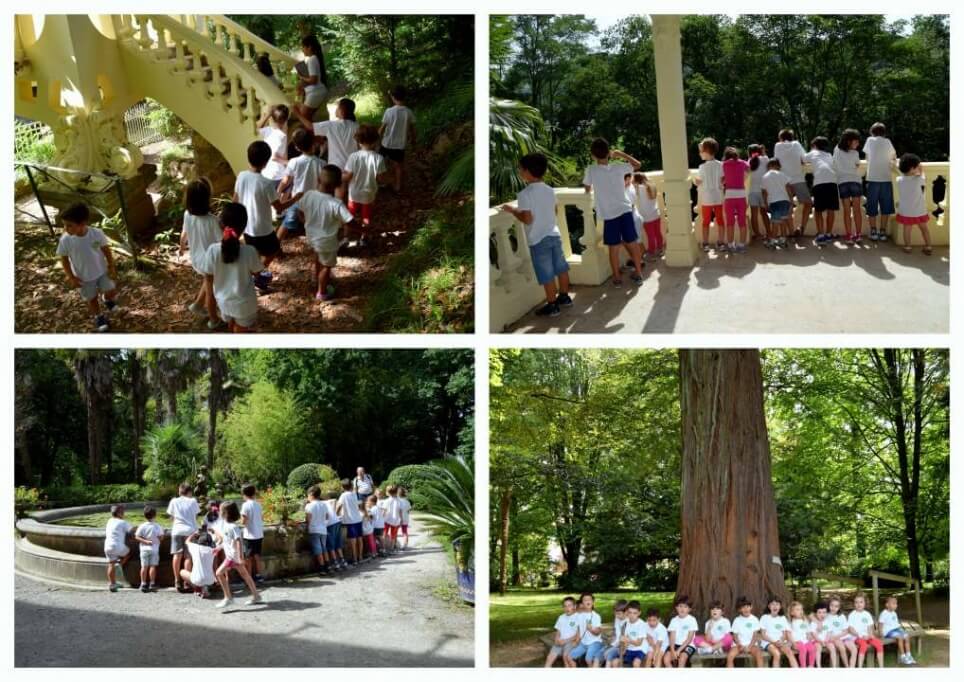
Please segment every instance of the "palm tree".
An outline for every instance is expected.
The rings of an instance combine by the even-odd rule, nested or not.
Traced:
[[[456,560],[461,570],[472,569],[475,532],[474,511],[474,496],[475,482],[473,467],[462,456],[447,456],[442,459],[435,460],[423,466],[424,481],[418,486],[418,493],[422,500],[428,530],[434,534],[453,544],[456,549]]]
[[[101,464],[106,461],[110,472],[111,429],[113,418],[113,360],[112,351],[102,350],[76,350],[73,355],[73,369],[79,391],[86,405],[87,421],[89,483],[95,484],[99,483]]]
[[[490,194],[496,201],[500,201],[522,188],[524,184],[518,173],[518,161],[521,156],[531,153],[543,153],[549,160],[550,173],[560,175],[558,158],[543,145],[546,138],[545,123],[538,109],[518,101],[494,98],[490,98],[489,111],[490,146]]]

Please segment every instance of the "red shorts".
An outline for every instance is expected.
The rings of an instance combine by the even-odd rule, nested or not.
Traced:
[[[715,222],[718,227],[724,226],[724,219],[723,204],[718,204],[716,205],[702,205],[701,207],[702,223],[703,227],[708,227],[713,220],[715,213]]]
[[[929,220],[929,216],[925,214],[925,215],[913,217],[897,215],[896,219],[899,224],[906,225],[926,224]]]
[[[394,540],[397,536],[400,526],[390,524],[386,523],[385,528],[384,535]]]
[[[871,637],[867,638],[858,638],[856,642],[858,649],[858,654],[862,655],[866,654],[868,647],[872,647],[878,655],[883,653],[883,644],[881,640]]]
[[[355,219],[360,219],[363,225],[369,225],[371,221],[373,205],[372,203],[364,204],[349,200],[348,205],[349,210]]]
[[[400,527],[402,533],[406,536],[408,536],[408,524],[401,524]]]

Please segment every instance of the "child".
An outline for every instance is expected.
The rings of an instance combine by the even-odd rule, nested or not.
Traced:
[[[705,654],[728,651],[733,642],[731,621],[724,616],[723,605],[721,601],[715,601],[710,604],[710,617],[705,623],[703,636],[697,635],[694,639],[694,643],[700,653]]]
[[[182,562],[186,540],[197,528],[197,517],[200,513],[199,505],[193,495],[193,487],[187,483],[181,483],[178,488],[178,497],[171,499],[167,508],[166,512],[172,519],[170,550],[172,557],[172,567],[174,578],[174,587],[178,592],[181,588],[180,579]],[[191,561],[188,557],[185,567],[188,571],[191,567]]]
[[[266,109],[257,125],[261,139],[267,143],[271,151],[271,155],[266,165],[262,168],[261,174],[273,183],[276,191],[283,177],[288,160],[288,135],[287,130],[290,113],[287,105],[279,104]]]
[[[908,153],[900,157],[899,168],[901,175],[896,179],[898,192],[897,222],[903,226],[903,250],[909,254],[912,250],[911,243],[913,226],[918,225],[925,243],[923,253],[927,255],[932,254],[928,224],[929,217],[927,213],[924,193],[926,184],[920,159],[917,155]]]
[[[295,113],[300,119],[305,119],[310,122],[317,110],[325,105],[328,97],[328,83],[322,47],[316,36],[311,34],[301,38],[301,46],[305,59],[306,74],[298,73],[299,82],[298,90],[303,93],[303,101],[294,105]],[[307,125],[306,129],[311,129],[311,125]]]
[[[327,544],[327,538],[328,524],[330,520],[330,511],[327,505],[321,501],[321,492],[318,485],[312,485],[307,492],[307,502],[304,509],[305,513],[305,525],[312,554],[318,562],[320,575],[329,575]]]
[[[623,634],[620,640],[620,646],[624,653],[622,664],[631,666],[635,668],[641,667],[646,656],[647,644],[646,638],[647,624],[639,618],[642,609],[638,601],[633,600],[628,603],[626,608],[627,618]]]
[[[830,631],[830,638],[829,643],[837,648],[841,660],[846,667],[855,667],[857,658],[857,647],[855,643],[855,637],[850,633],[847,618],[841,611],[841,599],[833,595],[828,602],[829,607],[827,620]]]
[[[705,138],[698,145],[700,157],[703,161],[698,168],[698,174],[694,181],[698,188],[702,217],[702,250],[707,253],[710,249],[709,238],[709,230],[711,222],[715,222],[717,229],[717,250],[722,252],[727,248],[722,231],[725,223],[723,208],[723,176],[722,163],[715,158],[719,150],[719,143],[714,138]]]
[[[872,615],[865,610],[867,600],[863,594],[858,592],[854,598],[854,609],[848,617],[849,632],[855,636],[858,653],[856,667],[861,668],[863,667],[868,648],[873,648],[877,658],[878,665],[881,669],[884,663],[883,658],[883,645],[881,640],[876,637],[876,631]]]
[[[69,285],[80,290],[81,297],[87,302],[89,312],[94,316],[94,328],[99,332],[105,332],[110,328],[107,316],[101,313],[98,297],[99,292],[103,294],[105,307],[108,312],[116,310],[116,270],[108,239],[101,229],[89,227],[90,213],[86,203],[73,203],[59,214],[64,226],[64,233],[59,240],[56,252],[59,257]]]
[[[384,545],[385,513],[385,505],[382,504],[383,496],[381,489],[375,489],[374,494],[366,498],[366,505],[370,504],[369,511],[372,520],[373,532],[378,548],[378,555],[383,556],[386,554]]]
[[[582,593],[579,599],[579,609],[577,615],[580,619],[579,626],[581,636],[576,646],[563,656],[566,667],[578,668],[578,660],[584,657],[588,665],[596,660],[602,648],[601,627],[601,617],[594,609],[594,596],[590,593]]]
[[[794,668],[798,667],[792,649],[792,645],[789,639],[790,624],[783,612],[782,600],[774,596],[768,601],[768,612],[760,618],[760,632],[759,645],[761,650],[770,653],[772,667],[780,668],[781,655],[786,657],[790,667]]]
[[[570,307],[573,303],[569,293],[569,266],[564,254],[561,233],[557,224],[557,210],[554,190],[542,181],[548,167],[547,157],[540,153],[532,153],[522,157],[519,162],[519,174],[527,186],[517,194],[516,208],[507,203],[501,207],[503,211],[512,215],[523,224],[533,269],[538,283],[543,286],[546,296],[546,304],[536,311],[536,315],[554,317],[561,313],[560,306]]]
[[[348,207],[353,217],[361,222],[361,233],[357,245],[361,247],[367,246],[374,204],[379,184],[379,180],[387,171],[383,156],[373,150],[379,141],[379,133],[373,126],[363,125],[358,128],[355,137],[359,150],[348,155],[343,174],[343,182],[348,184]]]
[[[620,244],[626,244],[632,259],[635,271],[630,277],[635,284],[642,284],[642,268],[640,248],[633,218],[633,207],[625,193],[624,176],[638,169],[641,163],[622,151],[611,150],[607,141],[597,137],[591,144],[590,150],[594,163],[586,167],[583,183],[586,194],[593,190],[597,215],[604,221],[603,242],[608,246],[614,286],[621,286],[619,259]],[[626,163],[610,163],[611,159],[621,159]]]
[[[225,559],[216,572],[216,577],[223,591],[224,597],[217,605],[218,608],[224,608],[234,603],[230,586],[229,575],[231,570],[236,570],[250,591],[252,596],[244,605],[252,605],[262,603],[262,599],[250,574],[247,569],[243,558],[241,533],[236,524],[242,517],[235,502],[230,501],[223,504],[221,510],[225,522],[221,531],[215,531],[225,555]]]
[[[790,624],[789,637],[792,647],[797,652],[800,668],[815,667],[816,644],[811,637],[810,624],[805,615],[802,604],[797,601],[792,601],[789,607]]]
[[[406,89],[402,86],[396,86],[390,94],[393,105],[384,112],[381,126],[378,131],[382,138],[381,154],[391,162],[393,174],[393,188],[396,194],[400,193],[401,189],[406,146],[410,143],[414,146],[416,142],[415,115],[404,103],[407,98]]]
[[[341,200],[334,196],[342,181],[342,172],[336,165],[328,164],[322,167],[319,182],[319,188],[306,191],[299,204],[300,217],[305,227],[306,238],[315,253],[314,273],[317,284],[315,299],[324,305],[332,299],[335,291],[331,281],[333,268],[336,264],[340,232],[356,225],[351,213]]]
[[[184,584],[192,586],[195,596],[202,599],[209,597],[209,588],[215,581],[214,561],[219,551],[215,544],[210,532],[197,531],[187,538],[186,547],[191,559],[191,569],[181,569],[180,577]],[[213,532],[220,532],[221,525],[217,525],[218,530]]]
[[[562,601],[564,612],[557,619],[554,627],[555,635],[552,646],[545,660],[545,667],[550,669],[561,655],[565,660],[572,648],[576,646],[581,634],[579,626],[581,620],[576,611],[576,602],[573,597],[567,596]],[[388,491],[391,497],[391,486]]]
[[[179,255],[183,256],[185,250],[189,249],[191,265],[197,274],[201,275],[202,281],[194,300],[188,307],[189,312],[208,317],[208,329],[217,329],[221,323],[210,282],[206,276],[204,261],[207,249],[221,238],[221,230],[218,218],[210,213],[211,185],[205,177],[188,183],[185,189],[184,200],[185,208],[179,246]]]
[[[207,251],[205,266],[221,316],[226,321],[231,332],[240,333],[253,331],[257,321],[257,296],[252,276],[260,271],[262,263],[259,259],[257,249],[248,243],[242,244],[238,235],[243,232],[247,223],[247,213],[245,207],[238,203],[226,203],[223,208],[220,217],[223,230],[220,242],[212,244]]]
[[[870,225],[870,238],[874,241],[887,241],[887,221],[895,213],[894,208],[892,169],[897,158],[895,150],[891,142],[886,136],[886,126],[880,122],[871,125],[870,134],[863,147],[867,163],[867,194],[866,209]],[[878,231],[877,216],[880,215],[880,226]]]
[[[254,247],[261,258],[265,269],[269,266],[280,250],[280,243],[273,227],[273,218],[272,209],[280,213],[300,199],[297,195],[286,201],[279,200],[277,189],[278,184],[262,175],[262,171],[270,161],[273,153],[269,145],[260,139],[248,145],[247,154],[249,169],[238,174],[234,188],[233,201],[242,205],[246,212],[246,224],[240,227],[244,232],[245,245]],[[267,292],[271,272],[263,271],[256,280],[256,286],[263,292]]]
[[[726,237],[730,250],[740,253],[746,252],[747,232],[746,216],[747,206],[746,183],[747,177],[750,173],[750,166],[748,162],[740,158],[738,149],[732,147],[727,147],[724,152],[724,161],[722,165],[724,196],[724,214],[726,226]],[[740,225],[740,242],[734,242],[734,230],[736,224]]]
[[[838,664],[837,659],[837,647],[831,643],[831,630],[827,620],[828,606],[827,602],[819,602],[815,605],[810,627],[810,634],[815,650],[814,654],[817,668],[822,667],[822,652],[826,648],[831,663],[831,667],[836,668]]]
[[[140,572],[140,588],[143,593],[155,590],[157,579],[157,568],[159,564],[159,553],[160,541],[164,533],[162,527],[155,521],[156,509],[151,505],[145,505],[143,509],[145,521],[136,528],[135,538],[139,544]]]
[[[750,173],[750,186],[748,202],[750,207],[750,226],[754,239],[761,239],[765,236],[768,241],[773,239],[770,222],[767,212],[767,206],[762,197],[762,178],[768,170],[769,157],[767,156],[765,146],[761,144],[752,144],[748,146]],[[759,222],[762,218],[765,233],[759,231]]]
[[[398,497],[401,519],[400,530],[404,537],[404,541],[403,550],[407,550],[409,542],[409,530],[410,514],[412,506],[407,496],[408,490],[403,486],[399,486]]]
[[[666,667],[672,667],[685,668],[688,660],[696,650],[693,641],[698,631],[698,624],[695,618],[690,613],[691,607],[687,596],[681,596],[676,599],[674,606],[676,614],[671,620],[667,629],[669,634],[668,648],[663,659]]]
[[[244,501],[241,507],[241,519],[243,527],[242,539],[246,567],[256,582],[260,583],[264,581],[263,574],[262,546],[264,537],[262,507],[256,499],[256,487],[251,484],[245,484],[241,490]]]
[[[347,98],[343,98],[338,101],[335,114],[337,119],[315,123],[303,118],[302,123],[307,130],[312,130],[316,137],[324,139],[327,146],[327,163],[338,167],[341,171],[345,167],[348,157],[357,150],[357,143],[355,137],[359,127],[355,115],[355,102]],[[344,196],[343,190],[339,187],[339,198]]]
[[[890,595],[885,599],[884,610],[879,613],[878,622],[880,626],[879,631],[885,639],[894,639],[898,646],[899,662],[906,665],[912,665],[916,663],[911,653],[908,633],[902,628],[897,612],[898,601],[896,596]]]
[[[621,644],[620,646],[621,639],[624,634],[626,623],[626,610],[628,602],[625,600],[618,600],[614,605],[614,624],[612,641],[611,646],[600,652],[599,656],[593,662],[593,667],[599,667],[600,664],[607,668],[619,667],[622,657],[620,654]]]
[[[792,229],[791,203],[790,198],[793,191],[789,177],[782,172],[780,160],[775,158],[769,160],[767,164],[768,169],[761,182],[761,193],[764,204],[768,207],[770,214],[770,222],[773,227],[774,237],[764,244],[769,248],[786,247],[788,238]]]
[[[833,231],[835,212],[840,209],[836,175],[833,165],[833,159],[830,153],[830,142],[826,137],[818,136],[811,141],[811,151],[805,155],[805,160],[812,165],[813,173],[813,185],[812,192],[817,234],[814,242],[820,245],[833,240]]]
[[[791,194],[802,207],[800,222],[800,227],[794,232],[795,236],[803,235],[810,217],[810,210],[813,203],[809,189],[805,180],[803,169],[806,154],[801,144],[795,138],[793,129],[782,129],[778,135],[778,141],[774,146],[774,157],[780,161],[782,171],[788,176],[791,189]]]
[[[347,566],[342,553],[342,528],[340,519],[336,511],[336,507],[338,495],[333,492],[328,494],[328,498],[325,503],[328,510],[328,522],[326,540],[326,547],[329,557],[329,563],[333,571],[339,571],[344,570]]]
[[[106,524],[105,533],[104,553],[107,560],[107,578],[110,592],[117,592],[118,586],[115,578],[116,566],[122,566],[121,571],[130,558],[130,549],[127,544],[127,536],[134,528],[124,519],[125,507],[121,504],[115,504],[110,507],[111,517]]]
[[[361,561],[362,553],[362,517],[357,500],[350,481],[345,480],[341,482],[343,491],[336,504],[336,511],[347,534],[349,555],[348,565],[353,566]]]
[[[842,204],[843,216],[846,238],[855,244],[860,244],[862,237],[862,179],[860,173],[860,156],[857,150],[860,144],[860,133],[854,129],[844,130],[838,143],[833,152],[833,167],[837,177],[838,193]]]
[[[664,255],[665,247],[662,231],[660,211],[657,200],[657,193],[654,184],[650,182],[645,174],[637,172],[633,176],[638,211],[642,222],[643,231],[646,235],[647,253],[650,260],[658,260]]]
[[[386,491],[388,496],[385,508],[385,535],[387,550],[391,553],[396,552],[396,544],[399,527],[401,523],[401,514],[399,502],[397,497],[398,487],[395,485],[389,485]]]
[[[294,145],[300,154],[288,162],[278,188],[279,195],[301,195],[308,190],[317,188],[321,162],[316,155],[316,142],[312,133],[304,129],[298,129],[293,136]],[[276,233],[279,239],[283,241],[291,235],[303,229],[303,225],[298,216],[298,204],[294,203],[285,210],[283,220]]]
[[[760,634],[760,622],[752,612],[752,602],[743,595],[737,601],[737,610],[739,614],[732,622],[732,631],[734,638],[733,645],[727,654],[726,667],[735,667],[735,657],[741,653],[747,653],[752,657],[757,668],[763,667],[762,651],[758,645]]]
[[[665,658],[667,667],[673,667],[669,661],[671,655],[670,650],[670,635],[666,628],[660,621],[660,614],[658,609],[652,608],[647,611],[647,621],[645,631],[645,648],[646,656],[643,666],[647,668],[660,668]]]
[[[367,500],[363,502],[359,502],[359,508],[362,514],[362,534],[363,544],[368,553],[368,559],[374,558],[378,553],[377,545],[374,534],[373,515],[372,510],[377,508],[375,505],[375,500],[371,498],[371,504]]]

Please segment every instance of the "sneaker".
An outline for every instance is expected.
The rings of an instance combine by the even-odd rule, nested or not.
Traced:
[[[112,312],[119,308],[116,300],[108,299],[104,299],[104,305],[108,312]]]
[[[571,307],[573,304],[573,300],[568,293],[560,293],[557,297],[555,302],[557,306]]]
[[[196,303],[191,303],[187,308],[189,312],[193,313],[200,316],[207,316],[207,311],[205,307]]]
[[[97,332],[107,332],[109,329],[109,323],[106,316],[104,314],[100,314],[95,317],[94,327]]]
[[[722,252],[726,252],[727,250],[727,246],[725,243],[717,241],[716,250]]]
[[[359,248],[366,248],[370,245],[370,241],[362,236],[356,243],[356,247]]]
[[[858,245],[862,243],[862,237],[859,233],[854,236],[853,244]]]
[[[906,653],[907,663],[910,665],[916,665],[917,663],[916,661],[910,652]]]
[[[711,249],[710,244],[707,242],[702,242],[701,248],[703,252],[709,252]]]
[[[780,247],[785,248],[787,248],[788,244],[788,242],[786,238],[780,238],[778,243]]]
[[[226,597],[216,604],[216,608],[224,608],[229,606],[234,603],[234,599],[230,597]]]
[[[117,584],[118,583],[110,583],[109,586],[109,591],[113,593],[113,592],[117,592],[119,588]]]
[[[147,593],[149,592],[149,588],[147,584],[141,584],[140,589],[141,593]]]
[[[739,243],[732,246],[732,250],[738,253],[745,253],[747,250],[746,244]]]
[[[148,588],[150,592],[155,592],[157,591],[157,587],[155,583],[149,583]]]
[[[256,573],[253,577],[254,582],[260,584],[265,582],[265,578],[261,575]]]
[[[263,293],[269,291],[269,285],[271,281],[271,276],[265,276],[265,271],[252,276],[252,280],[256,288]]]
[[[207,328],[210,330],[215,330],[220,328],[225,325],[224,321],[220,319],[216,320],[207,320]]]
[[[263,598],[259,595],[257,595],[252,597],[245,601],[245,605],[248,606],[255,605],[263,603]]]
[[[547,303],[537,310],[535,314],[541,317],[555,317],[561,314],[559,307],[556,303]]]
[[[875,229],[871,229],[870,234],[870,239],[873,241],[878,241],[879,237],[879,232]]]
[[[630,275],[630,279],[636,284],[638,285],[642,284],[643,280],[643,278],[639,275],[635,273],[634,273]],[[407,549],[407,546],[406,548],[403,549]]]
[[[887,233],[886,233],[882,231],[878,232],[878,241],[887,241],[888,237]]]

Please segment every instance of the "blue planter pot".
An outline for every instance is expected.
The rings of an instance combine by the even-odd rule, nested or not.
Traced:
[[[475,605],[474,561],[463,570],[458,564],[459,548],[459,543],[453,543],[453,547],[455,551],[456,563],[456,574],[459,593],[462,600],[470,604]]]

